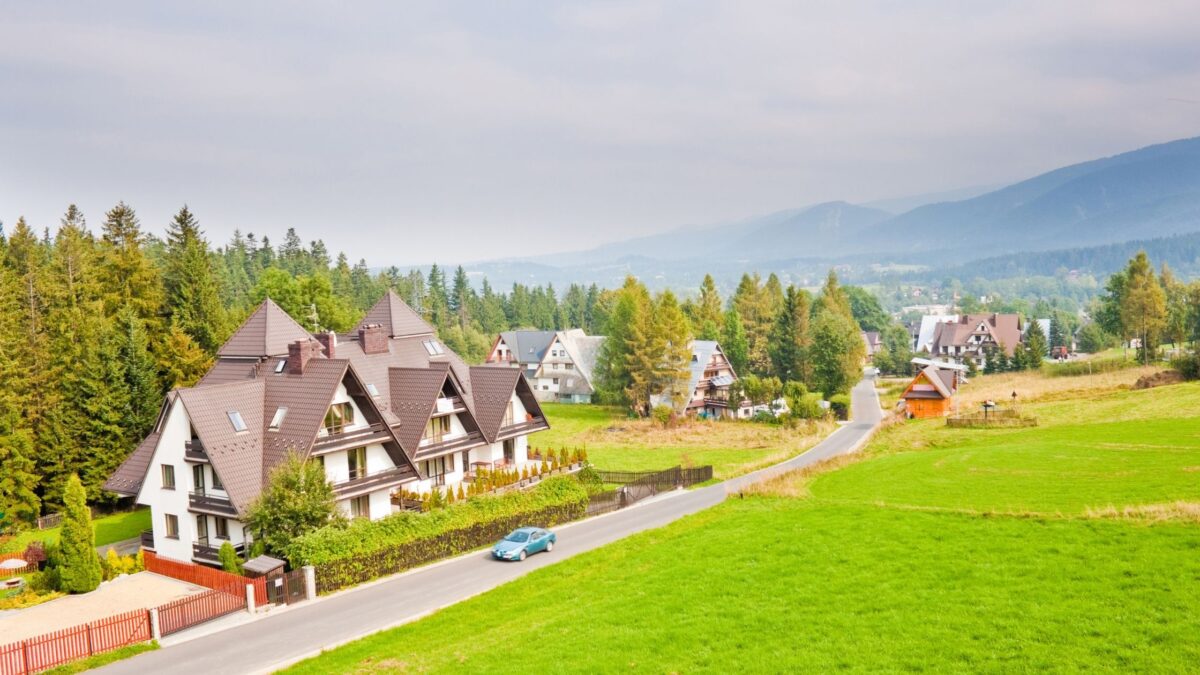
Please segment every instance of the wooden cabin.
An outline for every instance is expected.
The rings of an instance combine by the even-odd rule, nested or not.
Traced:
[[[945,416],[951,412],[953,407],[953,396],[957,389],[959,380],[957,370],[941,369],[934,365],[929,365],[918,373],[905,390],[901,397],[905,405],[905,413],[907,418],[932,418]]]

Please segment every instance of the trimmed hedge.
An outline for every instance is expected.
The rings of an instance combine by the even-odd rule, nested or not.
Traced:
[[[327,527],[294,540],[287,554],[292,566],[315,565],[319,592],[327,592],[490,544],[516,527],[525,525],[548,526],[581,518],[586,514],[589,493],[574,477],[555,477],[544,480],[531,491],[476,497],[466,502],[426,513],[400,512],[376,521],[357,520],[345,527]]]

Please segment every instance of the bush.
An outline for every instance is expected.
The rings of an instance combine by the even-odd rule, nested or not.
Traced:
[[[1176,358],[1171,361],[1172,368],[1180,373],[1188,381],[1200,379],[1200,354],[1193,352]]]
[[[113,548],[109,548],[102,562],[103,578],[107,581],[115,578],[124,574],[133,574],[145,568],[141,562],[140,558],[136,558],[132,555],[120,556]]]
[[[425,513],[399,512],[378,520],[355,520],[345,527],[325,527],[295,539],[287,553],[293,568],[308,564],[322,566],[336,563],[340,575],[365,580],[355,562],[368,554],[385,553],[400,546],[417,541],[444,548],[445,540],[451,544],[448,555],[468,550],[482,544],[471,543],[463,549],[462,537],[455,536],[455,532],[491,523],[525,522],[549,525],[555,522],[565,522],[583,515],[589,495],[579,481],[572,477],[547,478],[532,490],[495,496],[481,496],[447,508]]]
[[[71,474],[64,492],[64,515],[59,544],[61,563],[59,570],[62,590],[71,593],[87,593],[97,588],[102,580],[103,573],[100,558],[95,549],[95,536],[83,486],[77,475]]]
[[[242,574],[242,562],[238,556],[234,547],[229,541],[224,541],[220,548],[218,554],[222,569],[227,572],[240,575]]]
[[[838,394],[833,396],[829,399],[830,407],[833,414],[840,420],[845,420],[849,419],[851,404],[850,396],[846,394]]]
[[[782,421],[772,413],[765,411],[758,411],[750,419],[750,421],[758,423],[774,424],[778,424]]]
[[[651,412],[651,417],[665,428],[670,426],[674,416],[674,409],[670,406],[661,404],[654,407]]]
[[[590,466],[585,466],[581,469],[574,476],[590,495],[593,495],[605,491],[604,483],[595,469]]]

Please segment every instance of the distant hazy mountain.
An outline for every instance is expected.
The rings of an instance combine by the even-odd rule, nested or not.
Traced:
[[[1000,184],[982,186],[974,186],[944,191],[864,202],[859,205],[862,206],[882,210],[894,214],[900,214],[928,204],[966,200],[995,190],[1004,186]]]
[[[725,251],[738,257],[756,260],[798,258],[827,257],[852,253],[863,244],[862,238],[871,236],[873,228],[892,216],[886,211],[840,202],[829,202],[762,221],[730,241]]]

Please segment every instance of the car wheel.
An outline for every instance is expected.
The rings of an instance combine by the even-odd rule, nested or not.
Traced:
[[[546,552],[552,552],[555,544],[553,541],[551,541],[547,543],[546,548]]]
[[[520,551],[519,555],[519,559],[520,561],[524,561],[526,559],[527,555],[526,551],[524,549]]]

